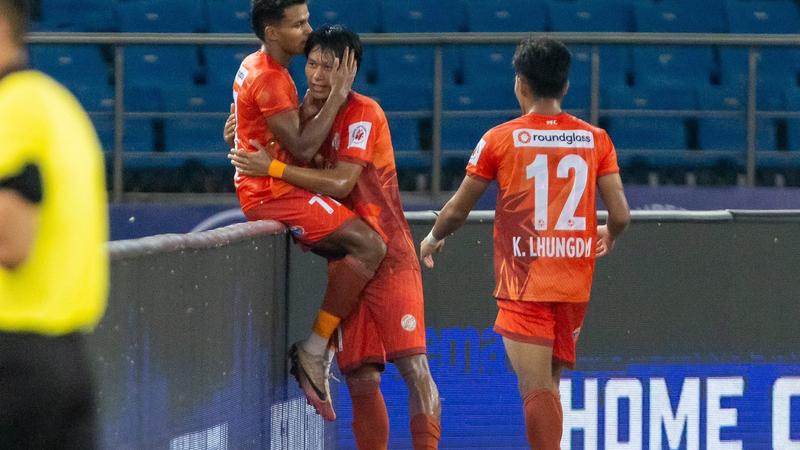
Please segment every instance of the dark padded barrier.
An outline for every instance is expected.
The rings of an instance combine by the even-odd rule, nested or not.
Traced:
[[[158,236],[108,244],[112,259],[111,290],[108,309],[96,332],[88,338],[90,350],[96,370],[102,449],[233,449],[296,448],[294,441],[307,441],[312,448],[321,448],[324,431],[319,420],[307,416],[304,403],[298,406],[286,384],[286,296],[287,236],[283,226],[273,222],[254,222],[201,233]]]

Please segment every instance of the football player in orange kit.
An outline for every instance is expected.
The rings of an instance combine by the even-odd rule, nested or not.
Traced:
[[[561,102],[568,89],[568,75],[571,59],[568,49],[560,42],[547,38],[530,38],[518,46],[512,62],[516,73],[515,93],[524,115],[488,130],[475,148],[467,166],[467,175],[455,195],[446,203],[427,237],[420,243],[420,257],[428,268],[434,267],[433,254],[442,250],[444,239],[459,228],[491,181],[496,181],[499,187],[494,224],[494,261],[496,284],[494,294],[499,310],[493,330],[502,335],[506,351],[516,374],[523,401],[527,436],[530,446],[538,450],[556,450],[560,448],[563,417],[558,388],[561,366],[574,367],[576,345],[588,303],[595,260],[611,251],[617,238],[629,224],[630,216],[618,168],[615,149],[606,132],[562,111]],[[606,225],[597,226],[595,188],[609,211]]]
[[[365,450],[387,449],[388,440],[388,416],[380,388],[381,372],[386,361],[394,361],[409,390],[409,411],[414,450],[438,448],[440,404],[437,388],[431,376],[426,353],[423,297],[419,265],[409,227],[402,209],[390,132],[384,112],[375,101],[353,91],[337,116],[330,134],[319,152],[326,164],[321,170],[287,165],[281,179],[299,187],[336,197],[379,232],[387,243],[387,253],[375,276],[362,293],[357,309],[341,326],[341,348],[337,355],[338,364],[346,379],[353,405],[353,428],[358,448]],[[357,35],[343,27],[335,25],[320,28],[310,35],[305,48],[307,59],[306,69],[309,91],[306,101],[313,108],[320,108],[327,102],[332,88],[329,74],[346,49],[351,47],[359,63],[361,59],[361,43]],[[253,140],[253,146],[262,150],[256,154],[233,149],[230,158],[240,173],[256,176],[267,174],[275,162],[263,145]]]
[[[301,54],[311,30],[306,0],[254,0],[251,9],[252,28],[262,43],[262,48],[243,59],[233,82],[234,147],[244,151],[255,152],[250,140],[271,141],[276,162],[267,176],[255,177],[240,173],[235,175],[235,183],[241,207],[248,220],[272,219],[282,222],[289,228],[298,243],[321,254],[342,256],[329,263],[327,291],[309,338],[291,346],[292,368],[310,403],[330,421],[335,418],[331,403],[328,383],[329,361],[326,356],[329,340],[339,323],[355,309],[359,295],[378,268],[386,252],[385,242],[374,230],[351,211],[332,198],[303,190],[280,180],[286,164],[304,164],[312,159],[329,132],[337,113],[347,100],[357,68],[354,56],[347,49],[329,73],[330,93],[324,105],[313,114],[305,115],[302,129],[296,87],[286,67],[294,55]]]

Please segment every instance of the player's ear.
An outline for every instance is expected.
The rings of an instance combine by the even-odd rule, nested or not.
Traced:
[[[266,25],[264,31],[265,42],[266,41],[273,41],[278,39],[276,28],[270,25]]]

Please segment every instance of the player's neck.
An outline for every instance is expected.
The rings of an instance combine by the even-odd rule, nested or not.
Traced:
[[[0,45],[0,74],[4,73],[15,67],[23,66],[26,62],[26,55],[24,51],[21,47],[3,41]]]
[[[523,106],[523,110],[528,114],[533,114],[549,116],[562,114],[561,103],[559,99],[545,98],[537,98],[530,100],[530,102]]]
[[[290,62],[293,55],[286,52],[277,44],[268,42],[268,43],[262,45],[262,50],[266,53],[273,59],[283,66],[288,68]]]

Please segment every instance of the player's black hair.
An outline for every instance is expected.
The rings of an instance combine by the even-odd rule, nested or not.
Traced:
[[[265,41],[264,30],[266,26],[275,24],[280,22],[284,17],[286,9],[292,6],[302,4],[306,4],[308,0],[253,0],[251,8],[251,26],[256,35],[262,42]]]
[[[0,0],[0,15],[8,19],[12,29],[13,37],[17,43],[22,43],[27,29],[27,21],[29,9],[29,0]]]
[[[337,24],[331,25],[326,24],[315,30],[309,35],[304,48],[304,53],[306,58],[314,48],[319,46],[323,52],[332,52],[336,57],[342,59],[345,48],[349,47],[354,53],[358,69],[362,59],[362,45],[359,36],[354,32],[342,25]]]
[[[519,43],[513,58],[513,66],[515,71],[531,89],[535,96],[545,98],[561,98],[568,76],[571,63],[571,54],[565,45],[559,41],[549,38],[539,37],[541,38],[529,38]]]

